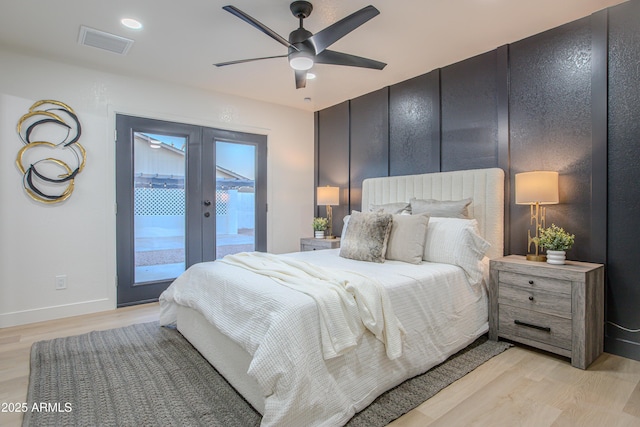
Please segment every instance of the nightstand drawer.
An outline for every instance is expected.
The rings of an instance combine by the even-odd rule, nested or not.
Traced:
[[[571,294],[571,283],[570,281],[547,277],[536,276],[527,274],[520,274],[507,271],[501,271],[499,274],[499,279],[500,283],[506,283],[512,285],[519,286],[528,289],[540,289],[554,293]]]
[[[499,303],[522,308],[524,309],[552,314],[569,319],[571,318],[571,299],[570,295],[543,291],[532,287],[528,289],[527,288],[500,282],[498,301]]]
[[[316,245],[308,244],[304,244],[302,245],[301,246],[301,251],[311,251],[328,249],[328,247],[324,245]]]
[[[520,338],[532,340],[568,350],[572,350],[572,321],[568,319],[502,304],[500,304],[499,311],[499,327],[500,335],[517,341]]]
[[[300,238],[300,251],[311,251],[327,249],[335,249],[340,247],[340,238],[326,239],[304,238]]]

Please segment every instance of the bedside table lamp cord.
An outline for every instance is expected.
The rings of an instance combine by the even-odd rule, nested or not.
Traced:
[[[640,329],[630,329],[622,326],[610,321],[605,322],[611,325],[628,332],[635,333],[636,333],[640,332]]]

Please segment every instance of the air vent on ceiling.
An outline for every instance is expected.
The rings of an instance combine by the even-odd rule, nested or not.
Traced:
[[[78,43],[82,45],[89,46],[109,51],[115,53],[123,55],[127,54],[134,42],[134,40],[129,39],[105,32],[90,28],[85,26],[81,26],[78,39]]]

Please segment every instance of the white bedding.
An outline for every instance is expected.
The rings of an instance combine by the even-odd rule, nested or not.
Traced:
[[[322,351],[318,309],[313,297],[282,285],[268,277],[223,262],[213,262],[194,265],[171,285],[160,297],[162,325],[176,322],[176,303],[195,309],[224,334],[241,346],[252,358],[248,373],[260,384],[265,397],[265,408],[262,425],[294,426],[321,425],[332,426],[344,424],[357,412],[373,401],[378,395],[406,379],[421,373],[441,362],[454,352],[465,347],[488,329],[486,293],[483,286],[471,285],[462,269],[453,265],[426,263],[416,265],[395,261],[387,261],[382,264],[362,262],[339,257],[337,249],[282,255],[288,258],[312,262],[321,267],[345,270],[373,277],[385,287],[396,315],[406,332],[402,346],[402,356],[393,360],[387,357],[384,344],[368,331],[363,335],[357,348],[343,355],[325,360]]]
[[[402,352],[402,338],[403,330],[395,315],[386,290],[378,281],[371,277],[349,271],[332,268],[326,268],[290,257],[258,252],[244,252],[223,257],[220,262],[240,267],[272,279],[283,285],[312,297],[318,307],[321,340],[324,359],[328,359],[339,356],[356,347],[366,328],[385,344],[388,357],[392,359],[399,357]]]

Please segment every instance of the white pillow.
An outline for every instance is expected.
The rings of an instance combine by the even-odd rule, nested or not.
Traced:
[[[490,244],[480,236],[476,219],[469,219],[431,217],[429,221],[423,257],[425,261],[450,264],[459,266],[464,270],[471,284],[480,284],[483,279],[483,267],[482,260]]]
[[[346,236],[346,232],[349,220],[351,216],[352,215],[346,215],[343,219],[343,226],[342,230],[341,237],[345,237]],[[356,212],[358,211],[353,211]]]
[[[418,264],[422,262],[429,218],[427,215],[412,215],[394,214],[391,230],[387,246],[387,250],[385,258],[389,260],[396,260],[414,264]]]

